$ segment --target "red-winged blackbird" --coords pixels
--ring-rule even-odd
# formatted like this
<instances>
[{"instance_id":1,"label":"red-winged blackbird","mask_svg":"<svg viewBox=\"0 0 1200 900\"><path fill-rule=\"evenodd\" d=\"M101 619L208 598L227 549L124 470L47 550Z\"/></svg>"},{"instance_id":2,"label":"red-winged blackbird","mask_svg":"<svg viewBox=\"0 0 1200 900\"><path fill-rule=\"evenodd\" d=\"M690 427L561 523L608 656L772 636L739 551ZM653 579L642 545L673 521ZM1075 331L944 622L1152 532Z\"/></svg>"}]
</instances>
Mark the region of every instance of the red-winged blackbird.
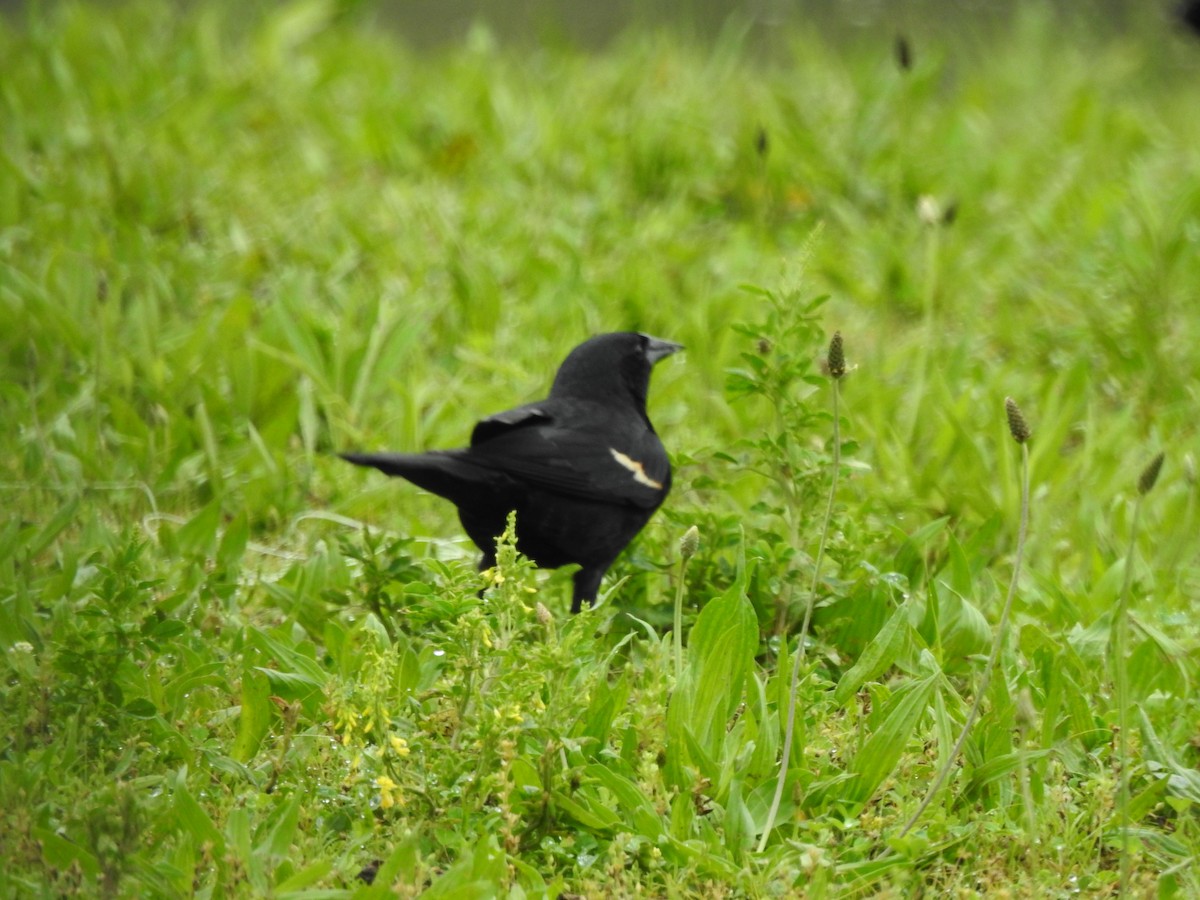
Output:
<instances>
[{"instance_id":1,"label":"red-winged blackbird","mask_svg":"<svg viewBox=\"0 0 1200 900\"><path fill-rule=\"evenodd\" d=\"M1176 15L1180 23L1188 29L1195 35L1200 36L1200 0L1186 0L1177 6L1176 11Z\"/></svg>"},{"instance_id":2,"label":"red-winged blackbird","mask_svg":"<svg viewBox=\"0 0 1200 900\"><path fill-rule=\"evenodd\" d=\"M677 344L635 332L597 335L574 349L559 368L547 399L493 415L476 423L468 448L413 454L381 453L346 453L341 458L405 479L454 503L465 531L482 552L481 570L496 565L495 540L504 531L508 514L516 510L517 548L540 567L553 568L574 562L582 567L574 576L572 613L594 600L604 573L665 499L672 481L668 456L647 415L646 404L651 370L655 362L682 348Z\"/></svg>"}]
</instances>

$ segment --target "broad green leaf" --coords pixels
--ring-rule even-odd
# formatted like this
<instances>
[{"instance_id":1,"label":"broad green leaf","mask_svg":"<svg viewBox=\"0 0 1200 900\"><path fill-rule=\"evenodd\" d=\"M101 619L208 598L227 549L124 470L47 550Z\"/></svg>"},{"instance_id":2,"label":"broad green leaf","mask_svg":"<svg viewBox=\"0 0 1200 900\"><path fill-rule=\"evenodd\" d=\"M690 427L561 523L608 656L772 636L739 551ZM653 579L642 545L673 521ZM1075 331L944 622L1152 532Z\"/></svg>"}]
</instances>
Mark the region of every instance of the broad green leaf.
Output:
<instances>
[{"instance_id":1,"label":"broad green leaf","mask_svg":"<svg viewBox=\"0 0 1200 900\"><path fill-rule=\"evenodd\" d=\"M193 837L198 846L209 842L218 854L224 853L225 839L205 811L194 798L181 781L174 789L175 811L177 819Z\"/></svg>"},{"instance_id":2,"label":"broad green leaf","mask_svg":"<svg viewBox=\"0 0 1200 900\"><path fill-rule=\"evenodd\" d=\"M265 675L271 686L278 694L293 698L303 698L309 696L313 691L321 689L322 683L315 680L308 674L282 671L263 667L255 667L255 671Z\"/></svg>"},{"instance_id":3,"label":"broad green leaf","mask_svg":"<svg viewBox=\"0 0 1200 900\"><path fill-rule=\"evenodd\" d=\"M738 578L721 596L709 602L700 613L689 639L684 674L670 698L667 717L667 776L669 782L681 788L687 788L688 778L685 768L689 759L708 770L706 777L718 776L723 763L722 756L723 742L729 720L742 698L745 679L752 670L758 642L758 622L745 592L748 576L745 564L743 540L739 554ZM689 755L689 745L699 750Z\"/></svg>"},{"instance_id":4,"label":"broad green leaf","mask_svg":"<svg viewBox=\"0 0 1200 900\"><path fill-rule=\"evenodd\" d=\"M1014 773L1024 764L1029 764L1045 758L1051 755L1052 751L1043 749L1020 752L1012 752L996 756L983 762L972 771L971 778L967 791L976 790Z\"/></svg>"},{"instance_id":5,"label":"broad green leaf","mask_svg":"<svg viewBox=\"0 0 1200 900\"><path fill-rule=\"evenodd\" d=\"M696 798L689 792L679 792L674 797L671 804L670 825L670 835L677 840L684 841L692 838L692 827L696 814Z\"/></svg>"},{"instance_id":6,"label":"broad green leaf","mask_svg":"<svg viewBox=\"0 0 1200 900\"><path fill-rule=\"evenodd\" d=\"M615 772L608 766L594 764L586 767L584 771L587 776L594 779L615 796L618 802L627 811L627 819L642 836L656 841L664 832L664 824L660 815L656 812L653 802L642 793L635 783Z\"/></svg>"},{"instance_id":7,"label":"broad green leaf","mask_svg":"<svg viewBox=\"0 0 1200 900\"><path fill-rule=\"evenodd\" d=\"M833 700L835 705L842 706L854 695L865 682L876 678L893 665L904 645L904 640L909 631L908 618L910 614L911 597L897 608L870 642L855 664L843 674L834 691Z\"/></svg>"},{"instance_id":8,"label":"broad green leaf","mask_svg":"<svg viewBox=\"0 0 1200 900\"><path fill-rule=\"evenodd\" d=\"M1088 697L1068 672L1062 671L1059 676L1068 717L1069 738L1081 741L1089 748L1097 746L1099 742L1109 739L1109 731L1098 723L1093 706Z\"/></svg>"},{"instance_id":9,"label":"broad green leaf","mask_svg":"<svg viewBox=\"0 0 1200 900\"><path fill-rule=\"evenodd\" d=\"M13 517L4 522L0 522L0 561L9 559L16 551L20 547L26 544L32 529L23 525L17 518Z\"/></svg>"},{"instance_id":10,"label":"broad green leaf","mask_svg":"<svg viewBox=\"0 0 1200 900\"><path fill-rule=\"evenodd\" d=\"M324 646L333 661L336 672L342 677L349 677L361 667L363 658L362 653L356 642L352 641L347 630L342 624L331 618L324 623L322 637Z\"/></svg>"},{"instance_id":11,"label":"broad green leaf","mask_svg":"<svg viewBox=\"0 0 1200 900\"><path fill-rule=\"evenodd\" d=\"M957 540L955 533L951 530L947 534L947 565L942 571L943 584L961 597L975 600L978 583L976 577L962 547Z\"/></svg>"},{"instance_id":12,"label":"broad green leaf","mask_svg":"<svg viewBox=\"0 0 1200 900\"><path fill-rule=\"evenodd\" d=\"M291 353L273 345L257 344L255 348L305 375L310 388L313 381L318 382L325 393L332 389L326 378L327 361L309 314L304 310L297 307L297 303L289 295L280 297L281 302L272 305L271 322L284 336L291 347Z\"/></svg>"},{"instance_id":13,"label":"broad green leaf","mask_svg":"<svg viewBox=\"0 0 1200 900\"><path fill-rule=\"evenodd\" d=\"M411 642L398 640L394 650L399 656L399 663L397 674L396 690L401 693L410 694L419 690L422 685L422 670L420 658L413 648Z\"/></svg>"},{"instance_id":14,"label":"broad green leaf","mask_svg":"<svg viewBox=\"0 0 1200 900\"><path fill-rule=\"evenodd\" d=\"M226 526L217 548L216 557L219 564L226 568L233 568L240 563L244 555L249 539L249 524L246 514L242 510Z\"/></svg>"},{"instance_id":15,"label":"broad green leaf","mask_svg":"<svg viewBox=\"0 0 1200 900\"><path fill-rule=\"evenodd\" d=\"M93 854L49 829L41 827L34 827L31 832L41 845L42 855L47 864L58 870L67 871L76 863L82 872L92 880L100 875L100 864Z\"/></svg>"},{"instance_id":16,"label":"broad green leaf","mask_svg":"<svg viewBox=\"0 0 1200 900\"><path fill-rule=\"evenodd\" d=\"M1157 763L1167 774L1168 790L1172 795L1185 798L1196 803L1200 803L1200 772L1181 763L1177 753L1162 741L1143 707L1139 706L1137 710L1147 758Z\"/></svg>"},{"instance_id":17,"label":"broad green leaf","mask_svg":"<svg viewBox=\"0 0 1200 900\"><path fill-rule=\"evenodd\" d=\"M1137 621L1137 630L1148 638L1135 644L1129 657L1128 668L1131 678L1131 687L1134 697L1147 697L1156 691L1181 697L1190 695L1190 675L1188 671L1188 655L1181 645L1161 631Z\"/></svg>"},{"instance_id":18,"label":"broad green leaf","mask_svg":"<svg viewBox=\"0 0 1200 900\"><path fill-rule=\"evenodd\" d=\"M496 836L488 834L479 838L473 850L471 873L477 879L484 880L497 887L507 883L508 873L505 854L500 848Z\"/></svg>"},{"instance_id":19,"label":"broad green leaf","mask_svg":"<svg viewBox=\"0 0 1200 900\"><path fill-rule=\"evenodd\" d=\"M771 709L767 696L767 684L762 681L756 673L752 673L748 689L750 696L748 702L754 702L755 746L746 776L749 781L757 777L765 777L774 769L782 738L778 715Z\"/></svg>"},{"instance_id":20,"label":"broad green leaf","mask_svg":"<svg viewBox=\"0 0 1200 900\"><path fill-rule=\"evenodd\" d=\"M75 496L67 500L30 540L27 546L27 551L31 557L35 557L42 553L75 518L79 505L79 497Z\"/></svg>"},{"instance_id":21,"label":"broad green leaf","mask_svg":"<svg viewBox=\"0 0 1200 900\"><path fill-rule=\"evenodd\" d=\"M261 672L266 675L275 691L291 699L299 700L310 713L316 713L328 675L315 660L275 639L258 629L248 629L250 643L278 663L279 668L258 667Z\"/></svg>"},{"instance_id":22,"label":"broad green leaf","mask_svg":"<svg viewBox=\"0 0 1200 900\"><path fill-rule=\"evenodd\" d=\"M621 824L621 819L605 807L588 801L586 806L560 791L554 791L552 794L555 806L583 826L597 833L606 833ZM583 792L577 792L582 797Z\"/></svg>"},{"instance_id":23,"label":"broad green leaf","mask_svg":"<svg viewBox=\"0 0 1200 900\"><path fill-rule=\"evenodd\" d=\"M742 780L735 776L731 782L728 797L725 806L724 831L727 845L733 852L734 861L739 860L744 852L752 846L756 833L756 827L742 799Z\"/></svg>"},{"instance_id":24,"label":"broad green leaf","mask_svg":"<svg viewBox=\"0 0 1200 900\"><path fill-rule=\"evenodd\" d=\"M208 477L218 497L211 505L220 505L219 497L224 486L215 431L205 402L202 400L194 405L193 419L199 432L205 459L207 463ZM216 525L214 524L208 544L204 549L196 548L195 553L208 553L207 549L216 533ZM219 525L219 508L216 521Z\"/></svg>"},{"instance_id":25,"label":"broad green leaf","mask_svg":"<svg viewBox=\"0 0 1200 900\"><path fill-rule=\"evenodd\" d=\"M420 894L423 900L489 900L500 895L500 886L483 880L472 879L460 870L453 869L441 876L425 891Z\"/></svg>"},{"instance_id":26,"label":"broad green leaf","mask_svg":"<svg viewBox=\"0 0 1200 900\"><path fill-rule=\"evenodd\" d=\"M624 675L611 687L605 678L598 679L593 686L591 702L581 721L581 735L595 739L589 755L594 755L604 750L608 743L613 721L617 714L625 709L628 700L630 688L628 678Z\"/></svg>"},{"instance_id":27,"label":"broad green leaf","mask_svg":"<svg viewBox=\"0 0 1200 900\"><path fill-rule=\"evenodd\" d=\"M901 687L893 696L882 717L882 723L851 762L848 771L859 777L848 786L844 799L857 804L865 803L895 767L915 727L927 710L935 688L941 676L938 672Z\"/></svg>"},{"instance_id":28,"label":"broad green leaf","mask_svg":"<svg viewBox=\"0 0 1200 900\"><path fill-rule=\"evenodd\" d=\"M937 643L940 647L943 667L949 671L955 671L968 664L970 657L989 654L992 642L991 627L982 612L965 597L961 596L947 585L941 585L941 589L931 594L930 604L937 609Z\"/></svg>"},{"instance_id":29,"label":"broad green leaf","mask_svg":"<svg viewBox=\"0 0 1200 900\"><path fill-rule=\"evenodd\" d=\"M710 790L714 792L722 781L723 770L719 760L708 753L707 748L697 739L689 725L683 724L682 728L683 743L688 752L688 757L698 770L700 777L707 780L711 784Z\"/></svg>"},{"instance_id":30,"label":"broad green leaf","mask_svg":"<svg viewBox=\"0 0 1200 900\"><path fill-rule=\"evenodd\" d=\"M859 859L838 865L836 869L844 888L860 895L867 895L872 893L869 889L874 885L882 881L893 871L907 872L913 863L898 852L890 855L885 854L876 859Z\"/></svg>"},{"instance_id":31,"label":"broad green leaf","mask_svg":"<svg viewBox=\"0 0 1200 900\"><path fill-rule=\"evenodd\" d=\"M154 703L144 697L139 697L125 704L123 711L134 718L141 719L151 719L158 715L158 710Z\"/></svg>"},{"instance_id":32,"label":"broad green leaf","mask_svg":"<svg viewBox=\"0 0 1200 900\"><path fill-rule=\"evenodd\" d=\"M950 517L945 516L928 523L911 534L904 537L903 542L895 557L894 566L895 571L905 576L914 588L924 580L925 572L925 555L928 547L946 528Z\"/></svg>"},{"instance_id":33,"label":"broad green leaf","mask_svg":"<svg viewBox=\"0 0 1200 900\"><path fill-rule=\"evenodd\" d=\"M509 856L506 863L511 866L516 874L518 884L513 887L533 892L524 896L541 897L560 897L565 891L565 886L562 882L562 876L559 876L558 883L553 891L546 883L545 879L536 867L514 856ZM516 900L516 896L511 891L509 895L510 900Z\"/></svg>"},{"instance_id":34,"label":"broad green leaf","mask_svg":"<svg viewBox=\"0 0 1200 900\"><path fill-rule=\"evenodd\" d=\"M372 317L367 345L362 362L357 369L349 401L352 412L356 419L361 415L369 389L376 389L381 380L379 373L398 371L401 367L404 355L409 352L421 333L421 323L408 316L394 300L385 296L378 296L371 306Z\"/></svg>"},{"instance_id":35,"label":"broad green leaf","mask_svg":"<svg viewBox=\"0 0 1200 900\"><path fill-rule=\"evenodd\" d=\"M325 858L304 867L276 886L277 896L282 897L290 896L313 898L318 892L311 892L304 890L326 878L333 869L333 860ZM344 891L338 891L335 896L344 896Z\"/></svg>"},{"instance_id":36,"label":"broad green leaf","mask_svg":"<svg viewBox=\"0 0 1200 900\"><path fill-rule=\"evenodd\" d=\"M287 800L275 814L276 819L269 832L259 844L257 852L266 853L278 859L287 857L298 826L301 796L297 793Z\"/></svg>"},{"instance_id":37,"label":"broad green leaf","mask_svg":"<svg viewBox=\"0 0 1200 900\"><path fill-rule=\"evenodd\" d=\"M270 699L270 685L268 677L259 669L245 671L242 680L238 733L231 751L232 758L240 762L247 763L257 754L259 746L269 730L272 717L272 705Z\"/></svg>"},{"instance_id":38,"label":"broad green leaf","mask_svg":"<svg viewBox=\"0 0 1200 900\"><path fill-rule=\"evenodd\" d=\"M688 695L688 705L693 733L711 755L716 755L728 721L741 700L744 681L752 666L758 640L758 625L753 609L744 592L745 580L740 578L724 595L705 606L697 620L688 645L687 668L684 689Z\"/></svg>"},{"instance_id":39,"label":"broad green leaf","mask_svg":"<svg viewBox=\"0 0 1200 900\"><path fill-rule=\"evenodd\" d=\"M245 807L238 806L231 810L226 823L225 833L234 850L242 856L243 860L248 860L252 855L252 832L250 816Z\"/></svg>"},{"instance_id":40,"label":"broad green leaf","mask_svg":"<svg viewBox=\"0 0 1200 900\"><path fill-rule=\"evenodd\" d=\"M210 554L215 547L217 533L221 520L221 504L219 500L214 500L196 513L176 531L176 540L181 553L192 556L205 556Z\"/></svg>"},{"instance_id":41,"label":"broad green leaf","mask_svg":"<svg viewBox=\"0 0 1200 900\"><path fill-rule=\"evenodd\" d=\"M1111 639L1113 620L1113 607L1107 609L1087 627L1079 626L1072 628L1068 635L1068 642L1071 649L1090 668L1094 668L1095 663L1106 660Z\"/></svg>"},{"instance_id":42,"label":"broad green leaf","mask_svg":"<svg viewBox=\"0 0 1200 900\"><path fill-rule=\"evenodd\" d=\"M1088 600L1094 613L1111 610L1115 605L1123 587L1125 574L1125 559L1122 555L1093 583Z\"/></svg>"},{"instance_id":43,"label":"broad green leaf","mask_svg":"<svg viewBox=\"0 0 1200 900\"><path fill-rule=\"evenodd\" d=\"M525 756L519 756L513 759L509 767L508 774L519 796L524 797L539 795L543 789L542 780L535 766Z\"/></svg>"},{"instance_id":44,"label":"broad green leaf","mask_svg":"<svg viewBox=\"0 0 1200 900\"><path fill-rule=\"evenodd\" d=\"M1169 781L1165 779L1154 779L1146 788L1130 799L1129 812L1129 817L1132 822L1137 822L1152 814L1154 810L1163 800L1167 793L1169 786Z\"/></svg>"}]
</instances>

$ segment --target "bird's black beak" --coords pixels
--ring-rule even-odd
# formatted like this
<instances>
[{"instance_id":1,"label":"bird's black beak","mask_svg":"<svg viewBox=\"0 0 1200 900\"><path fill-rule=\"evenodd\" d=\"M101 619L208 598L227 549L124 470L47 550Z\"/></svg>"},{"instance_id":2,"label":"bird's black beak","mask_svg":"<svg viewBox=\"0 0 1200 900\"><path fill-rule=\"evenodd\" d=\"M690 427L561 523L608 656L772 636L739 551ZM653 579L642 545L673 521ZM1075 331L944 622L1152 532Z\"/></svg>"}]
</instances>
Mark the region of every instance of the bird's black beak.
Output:
<instances>
[{"instance_id":1,"label":"bird's black beak","mask_svg":"<svg viewBox=\"0 0 1200 900\"><path fill-rule=\"evenodd\" d=\"M645 354L651 365L664 358L680 350L684 349L683 345L669 341L642 334L647 342L645 349Z\"/></svg>"}]
</instances>

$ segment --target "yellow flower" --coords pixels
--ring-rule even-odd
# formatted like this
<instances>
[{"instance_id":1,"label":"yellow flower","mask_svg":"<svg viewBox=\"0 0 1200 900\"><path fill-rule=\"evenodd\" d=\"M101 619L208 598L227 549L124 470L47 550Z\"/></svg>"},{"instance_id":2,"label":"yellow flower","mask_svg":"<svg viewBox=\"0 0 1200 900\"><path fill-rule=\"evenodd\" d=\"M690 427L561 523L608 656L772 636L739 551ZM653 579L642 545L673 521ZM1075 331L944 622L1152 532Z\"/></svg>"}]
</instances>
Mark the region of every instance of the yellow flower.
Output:
<instances>
[{"instance_id":1,"label":"yellow flower","mask_svg":"<svg viewBox=\"0 0 1200 900\"><path fill-rule=\"evenodd\" d=\"M398 786L393 780L386 776L381 776L376 779L376 783L380 790L380 807L383 809L389 809L398 802L398 798L395 796Z\"/></svg>"},{"instance_id":2,"label":"yellow flower","mask_svg":"<svg viewBox=\"0 0 1200 900\"><path fill-rule=\"evenodd\" d=\"M401 757L407 757L410 753L410 749L405 739L396 735L392 735L389 739L390 744L394 752Z\"/></svg>"},{"instance_id":3,"label":"yellow flower","mask_svg":"<svg viewBox=\"0 0 1200 900\"><path fill-rule=\"evenodd\" d=\"M521 708L519 704L507 704L493 708L493 717L498 723L507 720L516 723L521 723L524 718Z\"/></svg>"}]
</instances>

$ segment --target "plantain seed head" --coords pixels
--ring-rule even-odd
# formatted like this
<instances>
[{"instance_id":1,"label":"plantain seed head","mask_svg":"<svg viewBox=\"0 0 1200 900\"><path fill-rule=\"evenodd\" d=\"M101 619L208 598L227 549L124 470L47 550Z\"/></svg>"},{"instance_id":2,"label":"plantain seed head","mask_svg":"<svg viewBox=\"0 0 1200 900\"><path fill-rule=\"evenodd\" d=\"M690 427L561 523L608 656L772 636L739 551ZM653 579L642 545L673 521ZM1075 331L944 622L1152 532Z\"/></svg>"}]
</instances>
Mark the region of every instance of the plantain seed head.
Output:
<instances>
[{"instance_id":1,"label":"plantain seed head","mask_svg":"<svg viewBox=\"0 0 1200 900\"><path fill-rule=\"evenodd\" d=\"M1023 444L1027 442L1031 436L1031 431L1020 409L1013 399L1010 397L1005 399L1005 406L1010 433L1016 442Z\"/></svg>"},{"instance_id":2,"label":"plantain seed head","mask_svg":"<svg viewBox=\"0 0 1200 900\"><path fill-rule=\"evenodd\" d=\"M826 368L829 376L834 379L839 379L843 377L846 371L842 336L839 332L835 332L830 343L827 356Z\"/></svg>"},{"instance_id":3,"label":"plantain seed head","mask_svg":"<svg viewBox=\"0 0 1200 900\"><path fill-rule=\"evenodd\" d=\"M698 528L693 524L685 533L680 541L680 554L684 560L690 559L697 551L699 546L700 536Z\"/></svg>"},{"instance_id":4,"label":"plantain seed head","mask_svg":"<svg viewBox=\"0 0 1200 900\"><path fill-rule=\"evenodd\" d=\"M1138 491L1140 495L1146 495L1154 486L1159 476L1165 457L1165 453L1159 452L1154 458L1145 468L1142 472L1138 480Z\"/></svg>"}]
</instances>

